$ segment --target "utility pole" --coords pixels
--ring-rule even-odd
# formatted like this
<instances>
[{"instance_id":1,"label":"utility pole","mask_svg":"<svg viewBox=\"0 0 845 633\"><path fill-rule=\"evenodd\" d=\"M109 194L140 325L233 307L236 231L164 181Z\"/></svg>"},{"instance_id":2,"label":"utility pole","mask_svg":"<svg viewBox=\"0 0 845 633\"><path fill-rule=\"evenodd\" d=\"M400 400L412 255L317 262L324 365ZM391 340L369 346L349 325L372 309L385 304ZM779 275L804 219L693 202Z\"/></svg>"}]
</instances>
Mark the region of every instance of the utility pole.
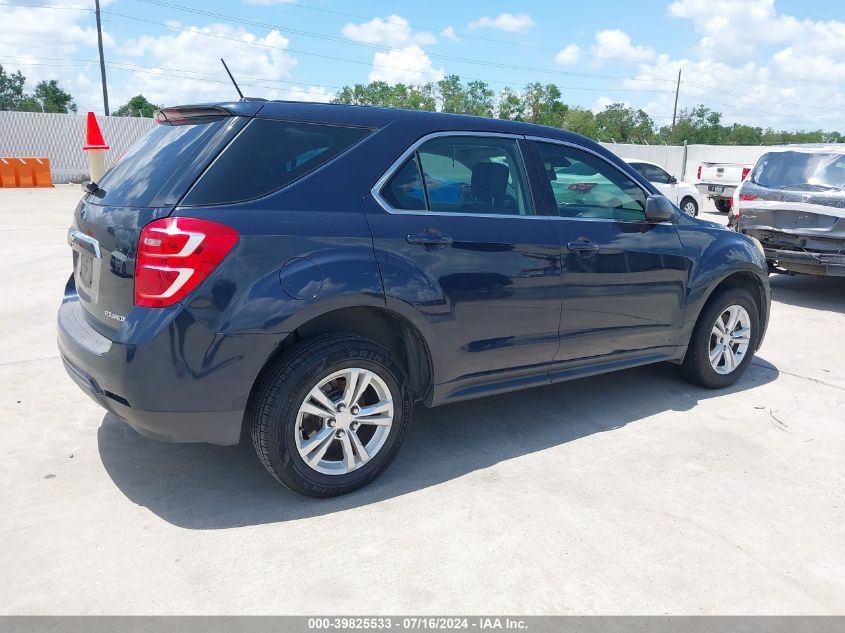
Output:
<instances>
[{"instance_id":1,"label":"utility pole","mask_svg":"<svg viewBox=\"0 0 845 633\"><path fill-rule=\"evenodd\" d=\"M681 69L679 68L675 97L672 121L672 125L671 129L674 134L676 123L676 117L678 100L679 94L679 90L681 78Z\"/></svg>"},{"instance_id":2,"label":"utility pole","mask_svg":"<svg viewBox=\"0 0 845 633\"><path fill-rule=\"evenodd\" d=\"M105 65L104 59L102 33L101 25L100 4L99 0L95 0L95 9L98 44L102 87L105 116L109 116L108 96Z\"/></svg>"}]
</instances>

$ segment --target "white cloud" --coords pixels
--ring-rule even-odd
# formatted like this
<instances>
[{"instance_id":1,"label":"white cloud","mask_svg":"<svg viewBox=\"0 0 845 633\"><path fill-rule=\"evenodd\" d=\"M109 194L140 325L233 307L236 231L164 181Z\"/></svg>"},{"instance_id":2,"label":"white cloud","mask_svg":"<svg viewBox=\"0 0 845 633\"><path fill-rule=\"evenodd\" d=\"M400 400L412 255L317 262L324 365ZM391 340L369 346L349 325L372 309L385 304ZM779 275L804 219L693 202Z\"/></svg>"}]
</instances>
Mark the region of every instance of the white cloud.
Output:
<instances>
[{"instance_id":1,"label":"white cloud","mask_svg":"<svg viewBox=\"0 0 845 633\"><path fill-rule=\"evenodd\" d=\"M393 49L387 52L377 52L374 56L373 69L369 76L369 81L384 81L391 84L400 82L405 83L416 84L439 80L445 76L444 68L434 68L431 60L425 52L417 45L412 45L404 48Z\"/></svg>"},{"instance_id":2,"label":"white cloud","mask_svg":"<svg viewBox=\"0 0 845 633\"><path fill-rule=\"evenodd\" d=\"M375 44L398 48L416 44L433 44L436 40L433 34L426 32L414 32L408 20L395 14L386 18L376 17L369 21L361 24L348 23L342 27L341 31L344 36L354 41L370 44Z\"/></svg>"},{"instance_id":3,"label":"white cloud","mask_svg":"<svg viewBox=\"0 0 845 633\"><path fill-rule=\"evenodd\" d=\"M165 105L231 99L234 91L222 69L210 64L223 57L246 94L270 98L280 98L292 89L281 87L280 81L290 79L297 60L283 50L288 46L288 40L275 29L261 38L244 29L221 24L212 24L202 27L189 27L177 33L158 36L144 36L126 41L121 48L127 55L144 58L143 64L157 67L152 71L136 71L131 74L131 80L122 82L123 86L116 98L116 105L141 92L153 103Z\"/></svg>"},{"instance_id":4,"label":"white cloud","mask_svg":"<svg viewBox=\"0 0 845 633\"><path fill-rule=\"evenodd\" d=\"M441 31L440 34L443 39L445 39L456 42L460 42L461 40L452 26L448 26Z\"/></svg>"},{"instance_id":5,"label":"white cloud","mask_svg":"<svg viewBox=\"0 0 845 633\"><path fill-rule=\"evenodd\" d=\"M574 44L569 44L558 52L555 58L556 63L563 65L572 65L578 63L581 52L579 47Z\"/></svg>"},{"instance_id":6,"label":"white cloud","mask_svg":"<svg viewBox=\"0 0 845 633\"><path fill-rule=\"evenodd\" d=\"M468 24L470 29L491 28L498 29L507 32L526 32L535 24L530 15L523 13L516 14L506 13L502 13L494 18L486 16L480 18Z\"/></svg>"},{"instance_id":7,"label":"white cloud","mask_svg":"<svg viewBox=\"0 0 845 633\"><path fill-rule=\"evenodd\" d=\"M52 10L36 7L13 6L4 8L3 24L0 28L0 58L7 72L21 71L27 78L24 90L31 91L40 80L57 80L61 86L72 94L80 110L90 109L102 111L102 95L99 77L99 67L97 63L75 62L74 58L96 59L97 38L91 11L61 10ZM66 0L60 6L90 9L90 3L85 0ZM104 29L103 38L107 53L113 48L114 42L108 30Z\"/></svg>"},{"instance_id":8,"label":"white cloud","mask_svg":"<svg viewBox=\"0 0 845 633\"><path fill-rule=\"evenodd\" d=\"M655 56L655 51L649 48L632 44L630 36L625 32L619 29L610 29L596 32L595 37L596 43L593 48L593 53L599 60L617 60L639 62L650 60Z\"/></svg>"}]
</instances>

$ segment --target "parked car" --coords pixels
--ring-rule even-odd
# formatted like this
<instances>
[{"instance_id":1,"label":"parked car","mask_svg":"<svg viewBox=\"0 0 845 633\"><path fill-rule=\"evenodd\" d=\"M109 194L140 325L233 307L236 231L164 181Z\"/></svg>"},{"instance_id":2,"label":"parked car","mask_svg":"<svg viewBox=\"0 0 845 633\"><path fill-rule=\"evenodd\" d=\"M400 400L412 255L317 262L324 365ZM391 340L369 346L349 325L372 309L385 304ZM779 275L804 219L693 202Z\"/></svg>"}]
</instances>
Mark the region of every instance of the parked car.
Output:
<instances>
[{"instance_id":1,"label":"parked car","mask_svg":"<svg viewBox=\"0 0 845 633\"><path fill-rule=\"evenodd\" d=\"M696 186L701 195L713 199L716 209L721 212L726 213L730 211L734 191L750 172L752 165L735 163L724 163L704 162L699 165L697 172L698 182Z\"/></svg>"},{"instance_id":2,"label":"parked car","mask_svg":"<svg viewBox=\"0 0 845 633\"><path fill-rule=\"evenodd\" d=\"M689 183L678 181L676 177L670 174L659 165L655 163L638 159L626 159L627 163L650 182L664 195L688 215L697 216L703 204L703 199L697 188Z\"/></svg>"},{"instance_id":3,"label":"parked car","mask_svg":"<svg viewBox=\"0 0 845 633\"><path fill-rule=\"evenodd\" d=\"M763 244L767 260L772 270L831 276L845 276L845 144L827 145L791 146L770 150L760 158L738 192L735 206L728 223L739 232L755 237Z\"/></svg>"},{"instance_id":4,"label":"parked car","mask_svg":"<svg viewBox=\"0 0 845 633\"><path fill-rule=\"evenodd\" d=\"M727 387L743 374L764 337L771 297L762 249L754 239L678 212L656 188L620 159L591 140L561 130L512 121L369 107L250 100L216 105L167 108L156 113L157 125L80 200L68 235L74 265L58 315L59 348L68 373L95 401L145 435L158 439L235 444L247 428L261 462L276 479L302 494L330 497L357 489L377 477L398 453L415 403L432 406L661 361L676 363L687 380L709 388ZM556 186L561 169L602 175L604 191Z\"/></svg>"}]
</instances>

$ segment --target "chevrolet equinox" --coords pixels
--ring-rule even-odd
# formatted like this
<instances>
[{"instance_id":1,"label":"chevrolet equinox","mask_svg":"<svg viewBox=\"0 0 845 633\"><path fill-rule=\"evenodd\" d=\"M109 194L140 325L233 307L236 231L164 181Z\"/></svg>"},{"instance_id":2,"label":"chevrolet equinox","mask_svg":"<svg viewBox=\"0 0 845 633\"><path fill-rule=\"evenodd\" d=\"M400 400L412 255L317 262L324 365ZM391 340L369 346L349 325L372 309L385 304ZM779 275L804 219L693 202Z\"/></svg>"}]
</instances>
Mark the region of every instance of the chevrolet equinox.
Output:
<instances>
[{"instance_id":1,"label":"chevrolet equinox","mask_svg":"<svg viewBox=\"0 0 845 633\"><path fill-rule=\"evenodd\" d=\"M97 182L88 184L68 233L74 265L58 315L58 343L67 373L96 402L149 438L234 445L247 429L261 462L276 479L301 494L328 497L356 490L381 474L398 453L415 403L438 405L663 361L675 363L687 380L710 389L731 386L747 368L765 333L771 303L765 256L757 240L682 213L630 166L596 143L566 131L514 121L372 107L246 100L232 103L168 108L156 112L157 125Z\"/></svg>"}]
</instances>

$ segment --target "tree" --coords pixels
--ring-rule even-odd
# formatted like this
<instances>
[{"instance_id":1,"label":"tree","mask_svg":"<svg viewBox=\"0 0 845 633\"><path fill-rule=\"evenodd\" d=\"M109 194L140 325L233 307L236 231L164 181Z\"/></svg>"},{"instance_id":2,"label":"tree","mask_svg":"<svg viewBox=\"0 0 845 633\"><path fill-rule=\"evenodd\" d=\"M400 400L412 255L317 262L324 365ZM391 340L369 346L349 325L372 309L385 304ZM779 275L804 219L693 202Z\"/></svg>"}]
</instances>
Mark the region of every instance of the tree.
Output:
<instances>
[{"instance_id":1,"label":"tree","mask_svg":"<svg viewBox=\"0 0 845 633\"><path fill-rule=\"evenodd\" d=\"M468 83L465 91L464 108L463 113L471 115L493 117L494 113L494 91L490 88L486 82L476 80Z\"/></svg>"},{"instance_id":2,"label":"tree","mask_svg":"<svg viewBox=\"0 0 845 633\"><path fill-rule=\"evenodd\" d=\"M524 120L524 105L521 96L511 88L505 87L499 92L497 114L498 118L503 119L520 121Z\"/></svg>"},{"instance_id":3,"label":"tree","mask_svg":"<svg viewBox=\"0 0 845 633\"><path fill-rule=\"evenodd\" d=\"M465 112L466 104L466 96L463 85L458 75L448 75L437 83L442 112L457 113L461 113Z\"/></svg>"},{"instance_id":4,"label":"tree","mask_svg":"<svg viewBox=\"0 0 845 633\"><path fill-rule=\"evenodd\" d=\"M639 143L654 140L654 124L651 118L641 109L636 110L621 103L614 103L609 105L601 112L595 115L596 131L597 137L604 141L611 140L620 143Z\"/></svg>"},{"instance_id":5,"label":"tree","mask_svg":"<svg viewBox=\"0 0 845 633\"><path fill-rule=\"evenodd\" d=\"M595 116L591 110L578 107L568 108L564 116L562 128L592 138L597 138L597 130Z\"/></svg>"},{"instance_id":6,"label":"tree","mask_svg":"<svg viewBox=\"0 0 845 633\"><path fill-rule=\"evenodd\" d=\"M75 113L77 110L77 106L71 94L62 89L59 85L57 80L47 80L41 81L37 84L33 95L35 100L41 107L44 112L57 113Z\"/></svg>"},{"instance_id":7,"label":"tree","mask_svg":"<svg viewBox=\"0 0 845 633\"><path fill-rule=\"evenodd\" d=\"M152 117L155 111L163 106L156 105L148 101L143 95L140 94L133 97L126 103L113 112L111 116L132 117Z\"/></svg>"},{"instance_id":8,"label":"tree","mask_svg":"<svg viewBox=\"0 0 845 633\"><path fill-rule=\"evenodd\" d=\"M558 87L553 84L548 84L544 86L538 82L527 84L524 94L524 108L529 122L555 127L561 127L568 107L560 99L562 95Z\"/></svg>"},{"instance_id":9,"label":"tree","mask_svg":"<svg viewBox=\"0 0 845 633\"><path fill-rule=\"evenodd\" d=\"M7 73L0 63L0 110L17 110L24 95L23 88L25 82L25 78L19 70L14 73Z\"/></svg>"}]
</instances>

